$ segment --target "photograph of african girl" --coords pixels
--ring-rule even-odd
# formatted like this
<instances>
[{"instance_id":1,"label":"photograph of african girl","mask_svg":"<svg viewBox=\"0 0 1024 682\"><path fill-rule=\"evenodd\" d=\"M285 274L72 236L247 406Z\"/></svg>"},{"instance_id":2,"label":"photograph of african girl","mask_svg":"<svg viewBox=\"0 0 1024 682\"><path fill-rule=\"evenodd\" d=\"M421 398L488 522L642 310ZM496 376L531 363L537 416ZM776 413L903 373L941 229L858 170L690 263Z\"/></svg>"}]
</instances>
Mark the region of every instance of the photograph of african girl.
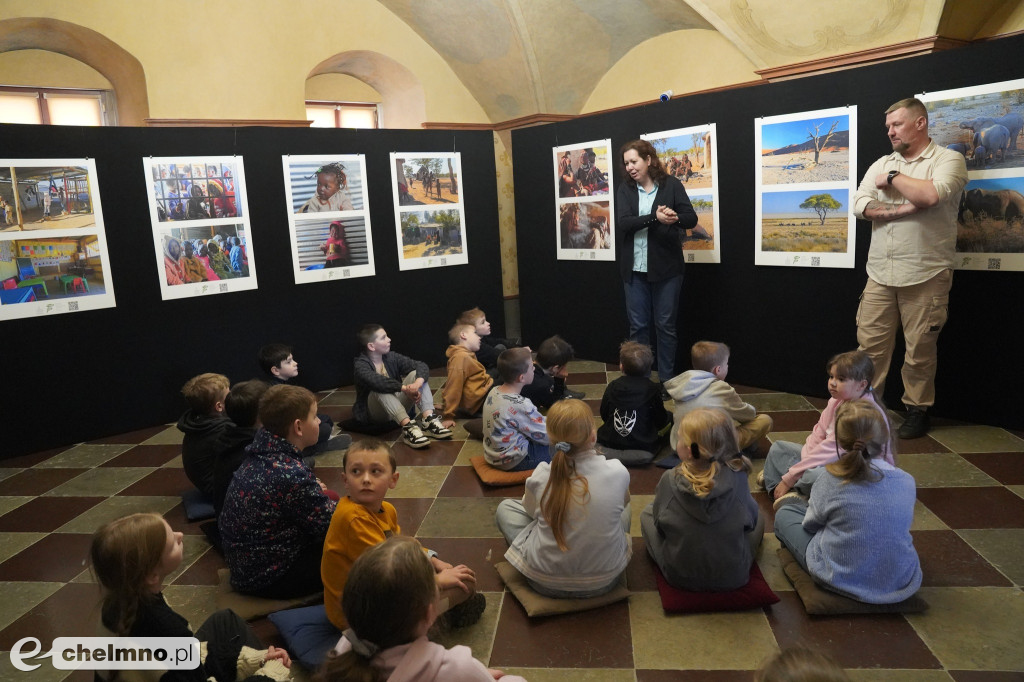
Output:
<instances>
[{"instance_id":1,"label":"photograph of african girl","mask_svg":"<svg viewBox=\"0 0 1024 682\"><path fill-rule=\"evenodd\" d=\"M156 263L163 300L255 289L257 285L255 256L249 239L250 229L246 200L244 168L242 157L197 157L193 158L147 157L142 160L147 178Z\"/></svg>"},{"instance_id":2,"label":"photograph of african girl","mask_svg":"<svg viewBox=\"0 0 1024 682\"><path fill-rule=\"evenodd\" d=\"M283 160L295 280L298 284L375 275L372 246L364 155L319 154L315 155L284 155Z\"/></svg>"},{"instance_id":3,"label":"photograph of african girl","mask_svg":"<svg viewBox=\"0 0 1024 682\"><path fill-rule=\"evenodd\" d=\"M849 202L856 185L856 106L850 106L755 119L755 264L801 267L853 268L856 220L849 209Z\"/></svg>"},{"instance_id":4,"label":"photograph of african girl","mask_svg":"<svg viewBox=\"0 0 1024 682\"><path fill-rule=\"evenodd\" d=\"M397 244L400 270L468 264L468 248L461 182L461 154L457 153L391 153L390 158L393 177L393 195L396 220Z\"/></svg>"},{"instance_id":5,"label":"photograph of african girl","mask_svg":"<svg viewBox=\"0 0 1024 682\"><path fill-rule=\"evenodd\" d=\"M579 260L612 261L616 258L613 234L614 197L610 189L610 139L553 147L554 185L556 200L557 258L561 260Z\"/></svg>"},{"instance_id":6,"label":"photograph of african girl","mask_svg":"<svg viewBox=\"0 0 1024 682\"><path fill-rule=\"evenodd\" d=\"M641 135L641 139L647 140L655 149L665 171L679 180L683 185L698 216L698 225L683 236L683 249L686 262L711 263L720 263L720 242L717 233L719 223L718 210L717 146L714 142L716 134L716 124L710 124Z\"/></svg>"},{"instance_id":7,"label":"photograph of african girl","mask_svg":"<svg viewBox=\"0 0 1024 682\"><path fill-rule=\"evenodd\" d=\"M916 95L925 104L929 117L929 134L937 144L958 152L966 158L969 180L959 207L955 268L965 270L1024 270L1024 79L1009 81Z\"/></svg>"},{"instance_id":8,"label":"photograph of african girl","mask_svg":"<svg viewBox=\"0 0 1024 682\"><path fill-rule=\"evenodd\" d=\"M115 301L94 159L72 158L68 159L0 159L0 321L14 319L114 307Z\"/></svg>"}]
</instances>

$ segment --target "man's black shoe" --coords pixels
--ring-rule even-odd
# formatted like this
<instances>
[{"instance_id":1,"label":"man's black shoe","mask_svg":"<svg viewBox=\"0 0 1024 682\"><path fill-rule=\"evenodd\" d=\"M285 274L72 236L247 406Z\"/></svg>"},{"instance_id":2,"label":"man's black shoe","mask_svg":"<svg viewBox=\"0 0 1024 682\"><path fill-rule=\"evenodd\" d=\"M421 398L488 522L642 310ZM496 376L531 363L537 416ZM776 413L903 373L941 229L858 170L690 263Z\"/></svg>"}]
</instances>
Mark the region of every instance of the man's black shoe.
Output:
<instances>
[{"instance_id":1,"label":"man's black shoe","mask_svg":"<svg viewBox=\"0 0 1024 682\"><path fill-rule=\"evenodd\" d=\"M920 409L910 408L907 413L906 419L898 431L898 434L901 439L914 439L922 437L928 433L930 426L930 421L926 412Z\"/></svg>"}]
</instances>

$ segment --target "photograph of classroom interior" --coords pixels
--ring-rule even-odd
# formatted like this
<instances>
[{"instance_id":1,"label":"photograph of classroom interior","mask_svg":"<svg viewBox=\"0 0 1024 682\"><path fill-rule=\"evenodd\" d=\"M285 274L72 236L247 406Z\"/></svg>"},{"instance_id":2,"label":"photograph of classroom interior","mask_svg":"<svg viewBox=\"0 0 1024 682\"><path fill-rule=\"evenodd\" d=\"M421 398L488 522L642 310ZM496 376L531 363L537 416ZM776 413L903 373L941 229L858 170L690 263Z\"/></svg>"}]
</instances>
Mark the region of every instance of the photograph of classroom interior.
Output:
<instances>
[{"instance_id":1,"label":"photograph of classroom interior","mask_svg":"<svg viewBox=\"0 0 1024 682\"><path fill-rule=\"evenodd\" d=\"M480 306L499 334L533 345L558 332L577 348L568 382L597 414L604 387L619 375L616 350L628 331L617 264L556 260L556 147L611 138L612 191L622 182L618 147L643 134L715 122L718 127L721 263L687 265L680 315L679 371L689 368L688 347L701 338L721 339L732 347L730 383L774 423L751 473L751 489L768 522L757 562L779 603L738 613L664 614L638 521L664 470L652 465L630 468L633 556L625 574L629 600L586 612L531 619L494 571L507 547L493 521L497 503L525 489L484 487L468 461L483 450L458 424L454 438L415 451L390 432L402 480L388 498L397 507L403 532L474 569L488 606L479 624L441 636L445 645L466 644L485 665L539 681L745 680L776 651L799 644L830 654L855 680L997 682L1024 678L1024 399L1024 360L1011 319L1024 296L1024 273L957 271L939 350L938 395L928 436L900 442L897 464L916 478L917 498L912 533L924 574L925 613L811 616L780 567L770 498L753 484L772 440L804 440L826 404L824 360L856 346L855 313L863 283L870 224L858 222L853 270L754 266L754 117L858 105L856 180L890 148L883 122L887 105L918 93L1024 79L1024 0L821 0L812 6L798 0L534 0L330 0L111 3L104 0L0 0L0 159L54 160L53 169L95 158L109 260L104 271L85 204L54 205L54 220L42 222L30 200L23 225L0 223L0 289L19 305L116 289L116 307L0 321L0 352L5 368L0 403L0 679L88 680L92 671L15 670L9 652L20 639L94 635L99 594L86 560L91 533L105 521L138 511L156 511L185 536L185 559L163 593L194 627L217 608L223 559L184 513L181 494L192 488L181 467L180 388L191 376L213 370L237 382L259 376L255 349L275 340L293 344L305 384L336 422L352 416L354 331L366 321L385 325L397 351L428 362L437 397L445 377L446 332L460 311ZM142 158L236 154L245 161L252 232L246 236L259 263L257 290L168 301L161 300ZM295 285L288 235L282 155L365 153L376 275ZM460 153L468 264L400 271L389 153ZM900 341L884 397L898 425L901 413ZM333 490L343 489L339 456L320 460L316 472ZM270 620L258 617L252 625L266 643L284 644Z\"/></svg>"}]
</instances>

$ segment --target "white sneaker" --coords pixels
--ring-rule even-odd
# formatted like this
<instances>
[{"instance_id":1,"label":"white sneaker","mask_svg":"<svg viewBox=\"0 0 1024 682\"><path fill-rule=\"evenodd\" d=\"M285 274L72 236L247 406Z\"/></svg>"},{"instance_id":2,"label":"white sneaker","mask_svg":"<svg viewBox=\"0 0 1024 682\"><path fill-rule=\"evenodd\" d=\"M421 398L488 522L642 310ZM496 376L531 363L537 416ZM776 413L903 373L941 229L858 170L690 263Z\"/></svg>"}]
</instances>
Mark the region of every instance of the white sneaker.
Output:
<instances>
[{"instance_id":1,"label":"white sneaker","mask_svg":"<svg viewBox=\"0 0 1024 682\"><path fill-rule=\"evenodd\" d=\"M429 443L429 439L425 436L419 424L416 420L412 420L402 427L403 432L402 437L405 443L409 446L413 448L419 449L427 447Z\"/></svg>"},{"instance_id":2,"label":"white sneaker","mask_svg":"<svg viewBox=\"0 0 1024 682\"><path fill-rule=\"evenodd\" d=\"M451 439L453 434L451 430L445 427L442 423L441 419L435 413L428 417L420 416L418 420L420 427L426 436L436 439Z\"/></svg>"}]
</instances>

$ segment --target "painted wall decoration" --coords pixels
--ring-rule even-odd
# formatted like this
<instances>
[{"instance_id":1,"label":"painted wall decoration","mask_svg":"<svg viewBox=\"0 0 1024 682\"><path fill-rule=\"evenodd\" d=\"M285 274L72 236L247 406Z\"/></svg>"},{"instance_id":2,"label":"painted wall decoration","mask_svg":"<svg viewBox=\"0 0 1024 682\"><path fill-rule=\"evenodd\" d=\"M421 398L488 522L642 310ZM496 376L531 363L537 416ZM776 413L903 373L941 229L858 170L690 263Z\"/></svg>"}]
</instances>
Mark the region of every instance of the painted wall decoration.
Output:
<instances>
[{"instance_id":1,"label":"painted wall decoration","mask_svg":"<svg viewBox=\"0 0 1024 682\"><path fill-rule=\"evenodd\" d=\"M115 300L94 159L0 159L0 321L4 320L115 307Z\"/></svg>"},{"instance_id":2,"label":"painted wall decoration","mask_svg":"<svg viewBox=\"0 0 1024 682\"><path fill-rule=\"evenodd\" d=\"M1024 79L916 95L929 111L929 134L937 144L951 148L965 155L969 179L958 213L957 256L955 268L966 270L1024 270Z\"/></svg>"},{"instance_id":3,"label":"painted wall decoration","mask_svg":"<svg viewBox=\"0 0 1024 682\"><path fill-rule=\"evenodd\" d=\"M285 156L283 160L295 279L296 284L375 275L367 191L365 181L365 155L322 155Z\"/></svg>"},{"instance_id":4,"label":"painted wall decoration","mask_svg":"<svg viewBox=\"0 0 1024 682\"><path fill-rule=\"evenodd\" d=\"M783 266L853 268L856 220L850 211L851 197L856 188L856 106L755 118L755 264Z\"/></svg>"},{"instance_id":5,"label":"painted wall decoration","mask_svg":"<svg viewBox=\"0 0 1024 682\"><path fill-rule=\"evenodd\" d=\"M556 199L556 257L561 260L615 261L614 224L614 198L611 185L611 139L553 147L554 185Z\"/></svg>"},{"instance_id":6,"label":"painted wall decoration","mask_svg":"<svg viewBox=\"0 0 1024 682\"><path fill-rule=\"evenodd\" d=\"M716 129L716 124L710 124L641 135L641 139L649 141L654 147L664 168L682 183L698 216L698 228L690 232L684 239L683 249L686 263L720 263L719 216Z\"/></svg>"},{"instance_id":7,"label":"painted wall decoration","mask_svg":"<svg viewBox=\"0 0 1024 682\"><path fill-rule=\"evenodd\" d=\"M146 175L157 271L163 300L255 289L257 285L255 255L251 243L243 163L240 157L148 157L143 159L143 168Z\"/></svg>"},{"instance_id":8,"label":"painted wall decoration","mask_svg":"<svg viewBox=\"0 0 1024 682\"><path fill-rule=\"evenodd\" d=\"M390 153L391 160L399 265L400 270L460 265L468 263L468 245L464 212L460 153L432 153Z\"/></svg>"}]
</instances>

